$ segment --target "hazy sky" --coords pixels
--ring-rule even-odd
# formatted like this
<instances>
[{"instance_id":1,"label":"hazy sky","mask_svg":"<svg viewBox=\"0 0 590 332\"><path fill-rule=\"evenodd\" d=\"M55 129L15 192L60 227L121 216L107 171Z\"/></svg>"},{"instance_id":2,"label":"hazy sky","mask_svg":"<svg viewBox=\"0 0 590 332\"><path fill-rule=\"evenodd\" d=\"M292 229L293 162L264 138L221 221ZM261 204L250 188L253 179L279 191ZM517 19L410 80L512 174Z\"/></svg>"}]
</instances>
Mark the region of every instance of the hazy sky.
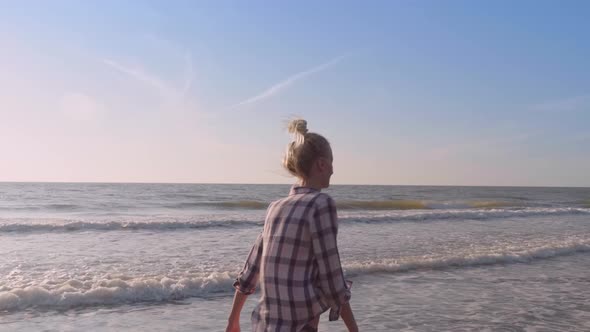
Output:
<instances>
[{"instance_id":1,"label":"hazy sky","mask_svg":"<svg viewBox=\"0 0 590 332\"><path fill-rule=\"evenodd\" d=\"M289 138L284 121L295 114L308 119L309 129L323 134L332 142L335 158L334 184L509 185L590 186L590 1L136 1L0 1L0 181L196 182L247 183L292 183L279 163Z\"/></svg>"}]
</instances>

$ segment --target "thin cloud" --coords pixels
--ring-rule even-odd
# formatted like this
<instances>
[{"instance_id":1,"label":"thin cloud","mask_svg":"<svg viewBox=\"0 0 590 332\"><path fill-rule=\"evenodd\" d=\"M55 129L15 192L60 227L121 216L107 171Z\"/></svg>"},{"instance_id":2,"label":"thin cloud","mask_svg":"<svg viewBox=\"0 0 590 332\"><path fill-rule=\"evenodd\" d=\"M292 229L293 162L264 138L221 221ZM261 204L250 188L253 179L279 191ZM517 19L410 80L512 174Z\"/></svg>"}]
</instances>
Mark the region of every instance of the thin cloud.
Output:
<instances>
[{"instance_id":1,"label":"thin cloud","mask_svg":"<svg viewBox=\"0 0 590 332\"><path fill-rule=\"evenodd\" d=\"M181 97L183 97L190 91L194 78L194 73L193 58L190 50L168 39L163 38L153 33L148 33L143 36L144 39L151 44L159 49L165 50L175 58L181 58L184 63L183 80L182 88L180 90Z\"/></svg>"},{"instance_id":2,"label":"thin cloud","mask_svg":"<svg viewBox=\"0 0 590 332\"><path fill-rule=\"evenodd\" d=\"M255 103L273 96L282 90L286 88L295 82L313 74L320 72L329 68L335 65L348 56L349 55L342 55L322 64L316 66L304 71L297 73L278 83L268 88L264 91L254 96L233 105L229 108L233 108Z\"/></svg>"},{"instance_id":3,"label":"thin cloud","mask_svg":"<svg viewBox=\"0 0 590 332\"><path fill-rule=\"evenodd\" d=\"M186 52L184 58L185 61L184 82L181 94L183 98L189 91L192 85L193 80L194 76L193 67L193 63L191 54L188 52Z\"/></svg>"},{"instance_id":4,"label":"thin cloud","mask_svg":"<svg viewBox=\"0 0 590 332\"><path fill-rule=\"evenodd\" d=\"M121 64L109 59L103 59L102 62L107 65L115 69L120 72L125 74L147 85L151 86L155 88L165 97L170 98L177 93L172 89L160 79L138 68L129 67Z\"/></svg>"},{"instance_id":5,"label":"thin cloud","mask_svg":"<svg viewBox=\"0 0 590 332\"><path fill-rule=\"evenodd\" d=\"M187 51L183 56L184 60L184 76L181 89L173 86L172 86L157 76L153 75L138 67L127 66L110 59L102 59L103 63L120 72L133 78L142 83L154 88L168 101L181 101L189 92L193 83L194 75L193 63L191 54Z\"/></svg>"}]
</instances>

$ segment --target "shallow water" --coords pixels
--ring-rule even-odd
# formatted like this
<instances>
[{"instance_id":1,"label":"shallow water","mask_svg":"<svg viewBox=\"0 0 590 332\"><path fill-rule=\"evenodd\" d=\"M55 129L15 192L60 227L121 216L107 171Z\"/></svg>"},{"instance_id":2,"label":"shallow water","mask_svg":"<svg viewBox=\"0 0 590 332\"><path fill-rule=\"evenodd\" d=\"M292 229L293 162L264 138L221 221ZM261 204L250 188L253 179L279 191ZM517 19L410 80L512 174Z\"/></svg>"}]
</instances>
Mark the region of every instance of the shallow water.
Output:
<instances>
[{"instance_id":1,"label":"shallow water","mask_svg":"<svg viewBox=\"0 0 590 332\"><path fill-rule=\"evenodd\" d=\"M287 192L289 186L222 185L4 184L0 184L0 331L121 331L125 330L162 331L218 331L223 329L231 303L233 279L239 270L254 239L261 230L265 204ZM336 186L328 191L337 201L350 204L339 209L340 221L339 245L346 274L353 282L353 308L363 331L407 330L412 331L590 331L590 277L590 210L583 205L590 197L590 189L356 186ZM243 330L247 330L254 299L249 299L242 316ZM344 331L343 323L322 321L319 330Z\"/></svg>"}]
</instances>

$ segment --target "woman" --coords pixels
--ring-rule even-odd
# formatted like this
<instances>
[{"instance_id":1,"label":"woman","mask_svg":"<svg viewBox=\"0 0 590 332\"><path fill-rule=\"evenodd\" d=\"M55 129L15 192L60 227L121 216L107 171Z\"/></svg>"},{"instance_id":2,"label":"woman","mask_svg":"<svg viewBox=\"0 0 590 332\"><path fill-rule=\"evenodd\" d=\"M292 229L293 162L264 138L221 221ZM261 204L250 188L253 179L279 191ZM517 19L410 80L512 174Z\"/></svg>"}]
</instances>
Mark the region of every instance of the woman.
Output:
<instances>
[{"instance_id":1,"label":"woman","mask_svg":"<svg viewBox=\"0 0 590 332\"><path fill-rule=\"evenodd\" d=\"M253 331L317 331L320 314L331 308L329 321L336 320L341 315L349 331L358 331L349 303L350 295L350 283L345 282L337 246L337 219L335 203L329 195L321 193L321 189L328 187L333 170L332 165L333 160L331 148L327 140L321 135L308 132L306 120L299 119L289 122L289 132L294 133L294 141L290 143L283 161L284 167L301 181L292 187L288 196L270 204L262 233L257 238L244 266L234 284L236 290L227 330L232 332L240 331L239 322L240 313L247 296L253 293L260 279L261 298L252 315Z\"/></svg>"}]
</instances>

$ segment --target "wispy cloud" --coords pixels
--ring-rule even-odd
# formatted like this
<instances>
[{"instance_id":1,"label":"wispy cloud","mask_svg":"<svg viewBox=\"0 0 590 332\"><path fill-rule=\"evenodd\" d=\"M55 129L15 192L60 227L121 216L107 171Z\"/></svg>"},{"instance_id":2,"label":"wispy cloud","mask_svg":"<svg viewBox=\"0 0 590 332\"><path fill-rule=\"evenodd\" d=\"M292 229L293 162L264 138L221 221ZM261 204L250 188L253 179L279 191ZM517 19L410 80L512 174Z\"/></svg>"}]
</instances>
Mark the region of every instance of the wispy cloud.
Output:
<instances>
[{"instance_id":1,"label":"wispy cloud","mask_svg":"<svg viewBox=\"0 0 590 332\"><path fill-rule=\"evenodd\" d=\"M554 112L562 112L577 111L586 108L586 109L590 108L590 94L585 94L587 95L583 95L572 97L556 100L548 101L538 104L532 106L532 110L536 111L553 113Z\"/></svg>"},{"instance_id":2,"label":"wispy cloud","mask_svg":"<svg viewBox=\"0 0 590 332\"><path fill-rule=\"evenodd\" d=\"M168 102L179 102L183 101L191 89L194 77L194 72L193 59L190 51L182 48L168 41L152 35L145 35L147 41L158 46L158 50L164 50L174 63L179 62L173 58L181 58L184 63L182 70L182 78L176 80L176 83L165 80L158 76L153 74L146 70L138 64L131 65L118 62L114 60L105 58L100 61L106 65L114 69L119 72L129 76L143 84L153 88Z\"/></svg>"},{"instance_id":3,"label":"wispy cloud","mask_svg":"<svg viewBox=\"0 0 590 332\"><path fill-rule=\"evenodd\" d=\"M133 67L124 65L109 59L103 59L102 62L107 65L122 73L127 75L139 81L156 89L166 98L172 98L177 95L176 91L172 88L168 86L165 82L156 76L152 75L136 66Z\"/></svg>"},{"instance_id":4,"label":"wispy cloud","mask_svg":"<svg viewBox=\"0 0 590 332\"><path fill-rule=\"evenodd\" d=\"M329 61L301 72L297 73L278 83L277 83L258 94L233 105L229 108L233 108L255 103L271 97L291 85L295 82L313 74L320 72L329 68L335 65L350 55L343 55L333 59Z\"/></svg>"},{"instance_id":5,"label":"wispy cloud","mask_svg":"<svg viewBox=\"0 0 590 332\"><path fill-rule=\"evenodd\" d=\"M184 57L185 63L184 78L184 82L183 87L181 93L182 97L186 96L190 89L194 78L193 64L192 59L190 52L186 52Z\"/></svg>"},{"instance_id":6,"label":"wispy cloud","mask_svg":"<svg viewBox=\"0 0 590 332\"><path fill-rule=\"evenodd\" d=\"M172 58L182 60L184 64L183 75L183 79L182 88L178 91L183 98L188 93L192 85L194 78L194 73L193 58L190 51L184 47L170 40L153 33L148 33L142 36L147 42L158 49L165 50Z\"/></svg>"}]
</instances>

